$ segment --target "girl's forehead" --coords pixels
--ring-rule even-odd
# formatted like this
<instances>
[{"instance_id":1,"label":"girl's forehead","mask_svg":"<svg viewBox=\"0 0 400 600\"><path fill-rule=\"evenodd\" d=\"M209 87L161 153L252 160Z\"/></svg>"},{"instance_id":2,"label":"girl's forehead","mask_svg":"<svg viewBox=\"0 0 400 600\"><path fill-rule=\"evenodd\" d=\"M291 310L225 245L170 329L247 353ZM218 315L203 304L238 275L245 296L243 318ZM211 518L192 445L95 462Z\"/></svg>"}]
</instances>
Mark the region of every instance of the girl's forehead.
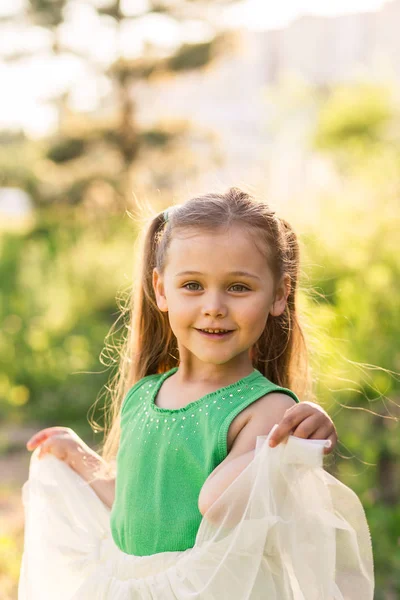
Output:
<instances>
[{"instance_id":1,"label":"girl's forehead","mask_svg":"<svg viewBox=\"0 0 400 600\"><path fill-rule=\"evenodd\" d=\"M179 268L183 266L189 268L201 265L209 268L216 264L237 269L251 266L255 269L265 269L267 265L267 254L262 252L262 244L256 242L253 235L247 230L238 226L234 226L227 228L211 230L182 230L173 234L167 253L167 266Z\"/></svg>"}]
</instances>

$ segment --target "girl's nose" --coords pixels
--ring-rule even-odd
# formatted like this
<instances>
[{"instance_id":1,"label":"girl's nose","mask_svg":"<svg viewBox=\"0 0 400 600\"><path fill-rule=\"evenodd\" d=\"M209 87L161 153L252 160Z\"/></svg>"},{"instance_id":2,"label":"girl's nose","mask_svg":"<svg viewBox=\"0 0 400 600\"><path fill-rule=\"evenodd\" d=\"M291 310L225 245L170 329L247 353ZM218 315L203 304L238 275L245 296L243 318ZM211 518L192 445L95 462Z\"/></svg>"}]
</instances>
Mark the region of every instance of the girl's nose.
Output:
<instances>
[{"instance_id":1,"label":"girl's nose","mask_svg":"<svg viewBox=\"0 0 400 600\"><path fill-rule=\"evenodd\" d=\"M204 316L218 317L222 317L226 316L227 310L226 306L222 300L219 296L213 296L207 298L206 302L204 303L202 311Z\"/></svg>"}]
</instances>

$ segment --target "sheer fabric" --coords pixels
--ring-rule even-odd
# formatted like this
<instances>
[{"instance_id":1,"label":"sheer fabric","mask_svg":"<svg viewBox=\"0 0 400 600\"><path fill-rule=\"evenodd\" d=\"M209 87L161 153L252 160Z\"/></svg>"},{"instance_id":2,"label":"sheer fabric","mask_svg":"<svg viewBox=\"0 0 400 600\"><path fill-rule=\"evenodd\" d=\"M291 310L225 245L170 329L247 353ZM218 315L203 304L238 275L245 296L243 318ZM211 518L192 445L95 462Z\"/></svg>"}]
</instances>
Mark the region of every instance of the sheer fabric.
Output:
<instances>
[{"instance_id":1,"label":"sheer fabric","mask_svg":"<svg viewBox=\"0 0 400 600\"><path fill-rule=\"evenodd\" d=\"M368 526L361 503L352 491L329 474L322 468L324 440L305 440L290 436L287 442L271 449L268 444L269 436L259 436L254 459L204 515L193 548L182 552L167 552L141 557L123 553L115 544L111 536L109 521L110 512L86 482L64 463L49 454L38 461L38 448L32 455L28 480L22 488L25 517L25 538L19 585L19 600L184 600L372 600L374 587L372 549Z\"/></svg>"}]
</instances>

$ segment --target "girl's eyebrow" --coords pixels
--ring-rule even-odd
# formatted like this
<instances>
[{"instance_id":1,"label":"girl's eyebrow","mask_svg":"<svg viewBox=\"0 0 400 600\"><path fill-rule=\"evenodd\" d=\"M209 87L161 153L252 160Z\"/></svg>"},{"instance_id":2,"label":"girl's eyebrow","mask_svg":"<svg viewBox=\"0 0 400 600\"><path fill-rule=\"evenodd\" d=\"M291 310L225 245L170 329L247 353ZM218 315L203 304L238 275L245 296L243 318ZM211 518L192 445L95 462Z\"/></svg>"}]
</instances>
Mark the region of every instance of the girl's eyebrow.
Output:
<instances>
[{"instance_id":1,"label":"girl's eyebrow","mask_svg":"<svg viewBox=\"0 0 400 600\"><path fill-rule=\"evenodd\" d=\"M233 271L229 273L227 273L227 276L242 276L255 279L260 280L260 277L246 271ZM177 277L189 275L204 275L204 273L198 271L194 271L186 270L188 271L183 271L176 274L175 277Z\"/></svg>"}]
</instances>

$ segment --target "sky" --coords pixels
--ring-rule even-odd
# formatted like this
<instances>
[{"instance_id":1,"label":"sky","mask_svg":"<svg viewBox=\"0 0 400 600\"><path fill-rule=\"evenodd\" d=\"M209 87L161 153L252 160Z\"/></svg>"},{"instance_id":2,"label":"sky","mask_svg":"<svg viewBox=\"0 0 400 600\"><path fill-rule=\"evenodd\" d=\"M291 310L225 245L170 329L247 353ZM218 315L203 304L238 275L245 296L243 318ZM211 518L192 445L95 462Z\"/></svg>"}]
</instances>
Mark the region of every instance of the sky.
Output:
<instances>
[{"instance_id":1,"label":"sky","mask_svg":"<svg viewBox=\"0 0 400 600\"><path fill-rule=\"evenodd\" d=\"M356 12L363 12L376 10L384 4L384 0L280 0L277 2L271 3L264 0L247 0L239 3L237 6L227 10L228 19L232 24L237 25L243 24L252 29L261 30L268 28L275 28L285 26L292 20L302 14L335 15Z\"/></svg>"},{"instance_id":2,"label":"sky","mask_svg":"<svg viewBox=\"0 0 400 600\"><path fill-rule=\"evenodd\" d=\"M46 56L45 49L49 43L49 34L41 28L28 29L21 26L3 30L0 39L0 55L17 47L36 54L38 50L43 50L42 59L30 58L23 64L0 62L0 77L2 92L0 96L0 127L22 128L33 137L44 135L56 127L57 117L56 110L47 99L73 86L71 100L73 108L90 111L95 108L98 98L109 92L107 79L95 81L80 60L71 56L58 59ZM385 0L282 0L272 3L265 0L245 0L225 9L224 18L226 26L237 27L243 26L253 30L259 30L285 27L290 21L303 14L333 15L377 10L384 4ZM77 0L68 12L66 22L62 27L61 36L66 42L87 53L103 68L111 62L116 48L115 31L110 20L99 28L94 9L89 2L106 4L107 0L89 0L85 2ZM182 33L177 24L157 14L141 21L140 30L134 22L124 29L119 43L125 55L134 56L140 53L144 39L155 37L167 45L173 45ZM0 16L20 11L24 5L24 0L0 0ZM184 34L186 41L195 41L206 35L207 31L193 23L185 24ZM146 7L146 0L123 0L124 10L132 15Z\"/></svg>"},{"instance_id":3,"label":"sky","mask_svg":"<svg viewBox=\"0 0 400 600\"><path fill-rule=\"evenodd\" d=\"M235 6L227 9L227 21L237 25L244 25L254 29L260 29L280 27L285 25L292 19L301 14L333 15L354 12L375 10L384 4L385 0L283 0L272 4L264 0L244 0L240 2L236 2ZM0 6L0 15L16 12L24 6L24 0L2 0ZM137 10L146 6L146 0L123 0L123 6L132 7L132 12L136 12ZM103 0L93 0L93 3L101 4ZM106 5L106 0L102 3Z\"/></svg>"}]
</instances>

